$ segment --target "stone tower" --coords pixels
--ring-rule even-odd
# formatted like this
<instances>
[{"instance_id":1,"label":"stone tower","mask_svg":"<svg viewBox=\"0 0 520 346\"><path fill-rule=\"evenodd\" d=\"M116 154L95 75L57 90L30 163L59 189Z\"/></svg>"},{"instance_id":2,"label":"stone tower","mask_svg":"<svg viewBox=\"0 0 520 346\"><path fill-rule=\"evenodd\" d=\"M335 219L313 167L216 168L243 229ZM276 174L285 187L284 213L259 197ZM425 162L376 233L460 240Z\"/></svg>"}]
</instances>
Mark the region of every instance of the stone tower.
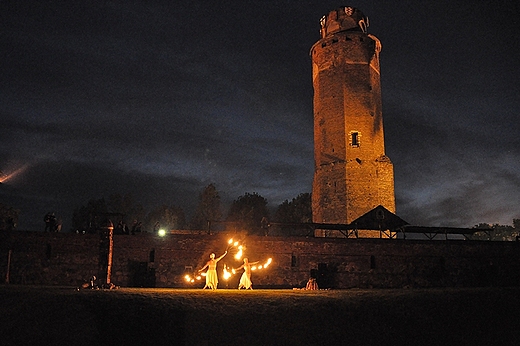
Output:
<instances>
[{"instance_id":1,"label":"stone tower","mask_svg":"<svg viewBox=\"0 0 520 346\"><path fill-rule=\"evenodd\" d=\"M381 48L380 41L374 36L367 33L368 19L360 10L350 7L342 7L331 12L321 19L321 38L311 49L314 96L314 123L315 169L312 194L313 223L334 223L347 224L380 205L395 214L394 178L393 165L385 153L381 98L379 55Z\"/></svg>"}]
</instances>

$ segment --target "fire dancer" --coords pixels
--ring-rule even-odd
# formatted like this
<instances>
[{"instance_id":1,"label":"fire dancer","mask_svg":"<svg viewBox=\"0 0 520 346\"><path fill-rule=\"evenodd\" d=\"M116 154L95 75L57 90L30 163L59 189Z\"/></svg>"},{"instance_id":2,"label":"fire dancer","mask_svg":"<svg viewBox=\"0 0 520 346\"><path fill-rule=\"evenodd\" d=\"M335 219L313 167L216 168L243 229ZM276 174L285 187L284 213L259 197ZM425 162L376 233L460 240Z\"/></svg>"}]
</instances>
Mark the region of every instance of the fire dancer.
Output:
<instances>
[{"instance_id":1,"label":"fire dancer","mask_svg":"<svg viewBox=\"0 0 520 346\"><path fill-rule=\"evenodd\" d=\"M206 273L206 284L203 289L209 288L210 289L216 290L217 289L218 281L218 277L216 269L218 261L220 261L227 253L227 249L224 254L221 256L217 258L215 258L215 254L213 252L210 256L210 260L206 263L204 267L199 270L199 272L203 271L205 268L209 268L208 269Z\"/></svg>"},{"instance_id":2,"label":"fire dancer","mask_svg":"<svg viewBox=\"0 0 520 346\"><path fill-rule=\"evenodd\" d=\"M249 262L247 257L243 259L244 263L241 266L236 269L237 270L244 268L244 271L241 277L238 288L239 289L243 288L247 290L247 289L251 289L252 291L251 270L251 265L255 265L259 262Z\"/></svg>"}]
</instances>

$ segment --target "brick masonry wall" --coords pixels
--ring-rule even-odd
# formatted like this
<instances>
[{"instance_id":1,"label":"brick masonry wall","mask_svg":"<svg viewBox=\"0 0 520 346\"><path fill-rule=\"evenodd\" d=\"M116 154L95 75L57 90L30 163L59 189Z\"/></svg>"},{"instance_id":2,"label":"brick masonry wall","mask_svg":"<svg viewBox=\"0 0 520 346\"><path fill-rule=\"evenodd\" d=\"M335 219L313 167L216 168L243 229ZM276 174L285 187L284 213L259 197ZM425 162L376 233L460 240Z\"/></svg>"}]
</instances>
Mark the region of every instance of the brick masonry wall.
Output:
<instances>
[{"instance_id":1,"label":"brick masonry wall","mask_svg":"<svg viewBox=\"0 0 520 346\"><path fill-rule=\"evenodd\" d=\"M319 223L349 223L379 205L383 205L390 211L395 212L394 180L393 164L385 155L383 123L381 104L381 88L379 72L379 60L380 42L376 37L359 31L338 31L319 40L311 49L314 95L314 143L315 169L312 198L313 221ZM352 133L356 134L356 144L353 144Z\"/></svg>"},{"instance_id":2,"label":"brick masonry wall","mask_svg":"<svg viewBox=\"0 0 520 346\"><path fill-rule=\"evenodd\" d=\"M270 257L274 260L269 268L253 272L254 287L286 288L303 287L311 274L316 275L322 288L371 288L433 287L520 286L520 242L501 242L446 240L432 241L373 239L298 238L243 236L236 234L174 234L161 238L153 234L144 233L136 236L114 235L114 246L111 282L122 287L186 287L201 288L204 284L202 280L191 284L185 283L184 275L202 267L213 251L219 257L226 249L229 237L239 239L246 248L245 252L250 261L263 261ZM100 272L99 235L82 235L67 233L11 232L1 234L0 261L2 280L6 279L10 249L9 282L15 284L78 286ZM227 282L222 279L222 266L237 267L242 263L233 258L236 249L231 248L229 254L219 264L220 288L236 288L240 274L235 275Z\"/></svg>"}]
</instances>

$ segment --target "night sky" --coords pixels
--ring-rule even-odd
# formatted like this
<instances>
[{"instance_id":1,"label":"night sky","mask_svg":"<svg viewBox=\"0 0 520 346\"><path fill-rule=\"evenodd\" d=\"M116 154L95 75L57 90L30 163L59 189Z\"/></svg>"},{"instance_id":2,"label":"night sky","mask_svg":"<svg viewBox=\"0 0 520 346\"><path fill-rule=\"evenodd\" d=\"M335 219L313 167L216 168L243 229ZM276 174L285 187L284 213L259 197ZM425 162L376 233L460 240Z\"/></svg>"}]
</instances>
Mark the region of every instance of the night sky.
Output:
<instances>
[{"instance_id":1,"label":"night sky","mask_svg":"<svg viewBox=\"0 0 520 346\"><path fill-rule=\"evenodd\" d=\"M520 12L518 0L470 1L352 1L194 1L179 2L169 1L1 1L0 6L0 170L6 179L0 186L0 202L21 210L18 229L44 230L43 215L51 210L63 218L63 231L70 230L73 209L114 193L133 195L135 201L149 207L163 204L181 206L190 217L202 188L214 182L225 206L243 194L256 192L268 200L268 207L275 208L283 201L312 190L313 164L313 117L310 48L319 38L319 20L323 15L340 6L355 6L371 19L368 31L382 41L381 72L386 151L395 166L396 214L413 225L471 227L479 223L512 224L513 218L520 218L520 87Z\"/></svg>"}]
</instances>

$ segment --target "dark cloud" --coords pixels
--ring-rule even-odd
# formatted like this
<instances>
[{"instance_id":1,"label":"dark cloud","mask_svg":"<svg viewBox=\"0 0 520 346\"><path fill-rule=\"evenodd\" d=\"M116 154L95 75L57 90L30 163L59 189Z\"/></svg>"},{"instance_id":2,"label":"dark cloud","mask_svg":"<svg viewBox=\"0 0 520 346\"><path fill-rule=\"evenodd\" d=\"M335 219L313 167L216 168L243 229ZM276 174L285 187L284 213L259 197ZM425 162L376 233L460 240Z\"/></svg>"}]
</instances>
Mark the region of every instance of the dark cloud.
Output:
<instances>
[{"instance_id":1,"label":"dark cloud","mask_svg":"<svg viewBox=\"0 0 520 346\"><path fill-rule=\"evenodd\" d=\"M311 189L313 169L312 79L309 49L319 38L319 18L339 5L332 1L284 1L280 2L194 1L178 5L168 1L139 2L63 3L29 1L2 5L0 104L0 170L5 173L20 172L0 186L0 201L22 209L20 228L36 228L47 211L54 210L63 217L68 230L72 210L93 198L107 197L111 193L131 193L143 205L174 204L192 212L199 192L209 183L215 183L227 203L247 192L257 192L267 198L271 207ZM411 1L353 4L370 17L369 31L383 42L381 57L386 152L394 164L398 216L417 225L471 226L481 222L509 224L520 215L519 105L519 3L506 1L435 1L420 6Z\"/></svg>"}]
</instances>

